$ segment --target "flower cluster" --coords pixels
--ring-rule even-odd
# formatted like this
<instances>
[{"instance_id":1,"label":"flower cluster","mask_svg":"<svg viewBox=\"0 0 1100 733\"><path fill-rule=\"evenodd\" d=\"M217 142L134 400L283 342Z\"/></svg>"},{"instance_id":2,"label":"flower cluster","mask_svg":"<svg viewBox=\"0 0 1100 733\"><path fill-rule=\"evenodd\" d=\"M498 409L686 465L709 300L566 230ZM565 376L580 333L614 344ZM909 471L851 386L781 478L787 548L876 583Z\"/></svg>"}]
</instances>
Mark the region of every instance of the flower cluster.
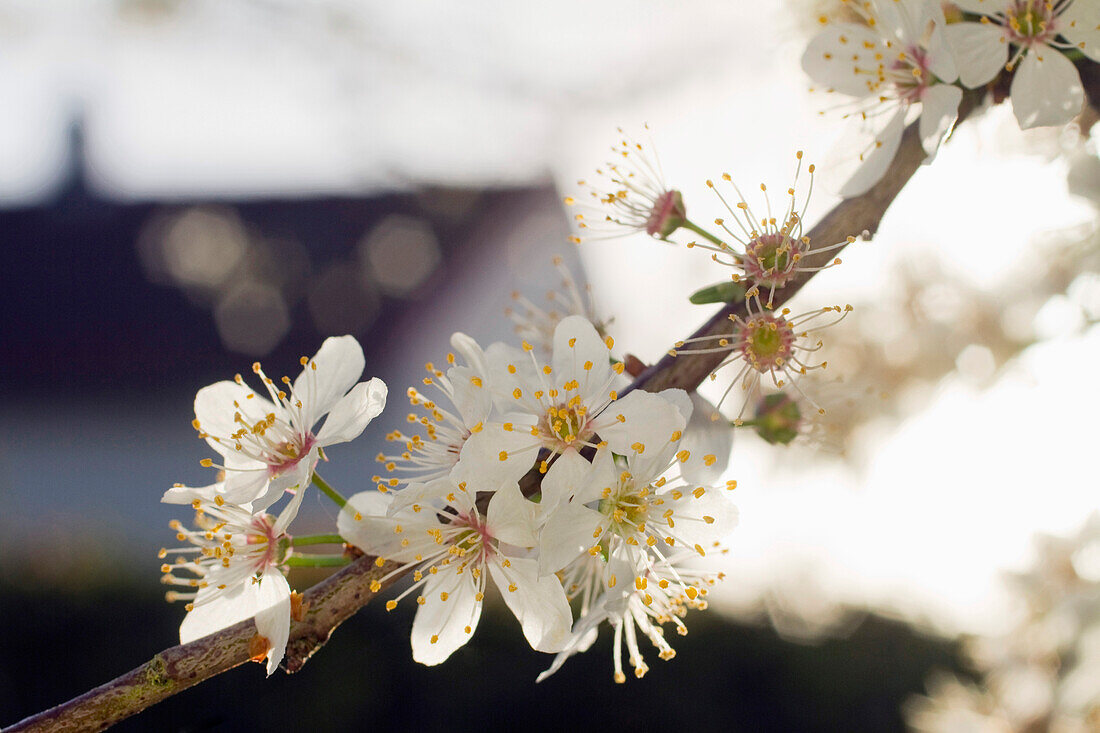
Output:
<instances>
[{"instance_id":1,"label":"flower cluster","mask_svg":"<svg viewBox=\"0 0 1100 733\"><path fill-rule=\"evenodd\" d=\"M930 162L957 119L963 88L981 88L996 81L1003 74L1011 74L1011 100L1021 128L1065 124L1081 111L1084 97L1080 76L1070 56L1100 61L1100 5L1092 0L954 0L951 22L945 17L941 0L840 0L849 17L841 23L821 15L822 29L810 42L802 58L803 70L827 92L851 98L844 115L860 121L840 153L839 193L845 197L863 194L882 178L898 150L906 124L918 119L919 137Z\"/></svg>"},{"instance_id":2,"label":"flower cluster","mask_svg":"<svg viewBox=\"0 0 1100 733\"><path fill-rule=\"evenodd\" d=\"M418 662L437 665L465 643L475 631L489 584L497 587L534 650L559 653L554 669L570 654L588 647L603 619L615 629L615 679L623 681L622 646L638 676L646 670L636 638L640 629L667 659L672 654L660 626L669 621L680 627L685 609L704 607L708 587L717 577L682 566L687 558L708 555L736 523L736 511L719 490L692 482L691 467L716 464L717 455L692 456L681 444L694 407L684 391L619 393L624 364L611 358L613 343L582 316L567 316L556 323L549 359L540 358L534 345L524 341L519 348L498 342L483 350L460 333L452 340L469 366L459 365L452 354L446 370L429 367L427 382L455 404L453 411L410 390L411 399L428 414L410 419L427 433L401 437L407 449L401 456L379 457L393 477L377 477L377 487L351 497L339 518L340 535L363 551L399 564L394 574L412 572L414 583L386 608L413 594L419 607L412 629L413 656ZM574 622L569 600L577 600L580 614Z\"/></svg>"},{"instance_id":3,"label":"flower cluster","mask_svg":"<svg viewBox=\"0 0 1100 733\"><path fill-rule=\"evenodd\" d=\"M200 489L177 485L165 492L162 502L189 505L195 510L195 529L189 530L176 520L171 524L184 548L161 549L160 558L175 557L162 566L164 583L187 589L168 592L168 601L186 600L188 613L179 632L184 644L254 616L258 632L254 651L258 659L266 658L269 675L282 659L288 638L293 598L284 574L293 552L293 539L287 532L312 481L320 481L314 471L327 446L355 439L384 407L388 389L379 378L357 383L365 364L362 348L352 336L327 339L314 357L301 359L302 372L294 382L283 376L279 387L256 362L252 368L263 384L267 397L250 389L241 376L205 387L196 394L194 428L221 457L221 465L204 458L202 465L221 469L218 482ZM266 512L286 495L291 495L277 517Z\"/></svg>"}]
</instances>

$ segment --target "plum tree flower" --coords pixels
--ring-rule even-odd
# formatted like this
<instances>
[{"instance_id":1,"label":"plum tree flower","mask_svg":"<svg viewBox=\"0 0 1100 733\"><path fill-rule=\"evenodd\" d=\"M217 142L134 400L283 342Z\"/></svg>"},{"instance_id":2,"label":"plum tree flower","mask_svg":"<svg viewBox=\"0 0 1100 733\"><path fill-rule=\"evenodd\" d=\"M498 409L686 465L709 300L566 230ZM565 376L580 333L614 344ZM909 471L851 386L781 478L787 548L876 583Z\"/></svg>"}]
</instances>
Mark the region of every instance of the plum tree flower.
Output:
<instances>
[{"instance_id":1,"label":"plum tree flower","mask_svg":"<svg viewBox=\"0 0 1100 733\"><path fill-rule=\"evenodd\" d=\"M395 574L414 568L413 585L385 607L391 611L402 598L418 590L418 610L410 634L414 660L427 665L439 664L468 641L479 622L488 578L499 588L507 605L520 622L526 640L538 651L557 652L567 641L572 617L562 585L554 576L539 577L536 560L526 557L525 549L536 545L535 504L524 499L516 484L503 486L494 493L484 514L475 504L475 491L444 477L428 484L410 486L403 491L444 498L443 508L413 503L394 513L389 508L396 494L367 491L352 496L338 518L339 533L349 542L366 552L402 564ZM382 588L378 580L372 588Z\"/></svg>"},{"instance_id":2,"label":"plum tree flower","mask_svg":"<svg viewBox=\"0 0 1100 733\"><path fill-rule=\"evenodd\" d=\"M607 182L594 183L581 179L576 184L587 191L587 196L580 202L571 196L564 199L566 206L578 206L578 212L574 216L575 224L583 235L570 238L577 243L590 238L589 231L597 237L621 236L635 232L643 232L656 239L666 239L688 221L682 194L667 185L659 161L654 154L652 158L645 146L625 136L620 127L618 132L625 137L611 148L615 160L606 163L606 169L597 169L597 174Z\"/></svg>"},{"instance_id":3,"label":"plum tree flower","mask_svg":"<svg viewBox=\"0 0 1100 733\"><path fill-rule=\"evenodd\" d=\"M643 452L648 444L661 445L668 440L668 436L685 428L687 418L676 404L665 396L638 391L619 399L617 390L612 387L614 379L624 370L621 362L611 365L609 357L613 339L602 340L591 323L579 316L564 317L555 330L552 364L540 364L531 344L524 342L522 351L496 343L486 351L490 380L496 399L505 413L504 422L491 422L465 442L457 469L467 475L482 475L489 485L518 481L534 464L541 448L555 455L605 444L618 453ZM548 459L539 465L544 472L549 465Z\"/></svg>"},{"instance_id":4,"label":"plum tree flower","mask_svg":"<svg viewBox=\"0 0 1100 733\"><path fill-rule=\"evenodd\" d=\"M540 682L557 672L569 658L590 648L597 637L599 625L606 621L613 627L613 678L616 683L626 682L622 659L623 646L636 677L641 678L648 670L638 643L638 631L642 633L658 651L659 658L666 661L675 657L675 651L665 638L663 624L672 623L680 635L688 633L683 619L688 609L706 610L708 588L724 577L720 572L698 570L683 565L683 561L696 557L693 551L680 551L646 567L633 583L613 583L598 596L576 622L569 640L564 649L557 654L550 667L536 678ZM625 571L629 572L629 564L613 555L606 564L609 577L614 578Z\"/></svg>"},{"instance_id":5,"label":"plum tree flower","mask_svg":"<svg viewBox=\"0 0 1100 733\"><path fill-rule=\"evenodd\" d=\"M1061 50L1077 50L1094 61L1100 61L1100 5L1093 0L954 0L962 10L980 15L979 22L958 22L947 27L947 36L958 57L960 82L971 89L990 83L1004 69L1014 72L1010 92L1013 109L1021 128L1065 124L1080 112L1085 99L1079 71Z\"/></svg>"},{"instance_id":6,"label":"plum tree flower","mask_svg":"<svg viewBox=\"0 0 1100 733\"><path fill-rule=\"evenodd\" d=\"M283 376L281 388L265 374L257 361L252 370L261 378L270 400L249 388L238 373L234 381L223 381L203 388L196 394L194 427L210 446L222 456L225 474L224 499L232 504L252 503L252 510L261 511L272 505L287 489L306 489L324 447L353 440L385 406L387 386L377 378L356 384L366 364L360 344L351 336L328 338L313 358L301 357L303 371L294 382ZM314 428L323 417L325 421L317 433ZM203 465L214 466L213 460L205 459Z\"/></svg>"},{"instance_id":7,"label":"plum tree flower","mask_svg":"<svg viewBox=\"0 0 1100 733\"><path fill-rule=\"evenodd\" d=\"M570 315L582 316L591 322L601 336L606 338L611 319L604 320L599 317L594 304L590 287L581 288L561 257L553 257L553 265L562 277L560 289L547 291L546 298L551 308L546 309L534 303L517 291L512 293L512 299L519 308L507 308L505 313L515 325L515 332L520 338L533 344L548 356L552 352L554 331L561 320Z\"/></svg>"},{"instance_id":8,"label":"plum tree flower","mask_svg":"<svg viewBox=\"0 0 1100 733\"><path fill-rule=\"evenodd\" d=\"M836 305L806 312L792 316L789 308L784 308L778 313L763 311L753 313L751 308L746 318L731 314L732 330L726 335L697 337L678 342L669 353L674 356L681 353L717 353L724 352L729 354L710 375L712 379L716 378L717 372L727 365L740 362L741 366L732 382L723 395L719 406L736 384L740 384L746 396L735 422L739 426L750 399L757 393L762 375L768 375L777 390L789 385L816 408L821 415L825 410L810 398L798 385L798 378L813 370L825 369L828 362L810 363L808 357L822 347L822 341L813 341L813 334L837 324L853 307ZM804 328L817 319L831 313L840 314L838 318L822 325ZM694 344L713 344L697 348Z\"/></svg>"},{"instance_id":9,"label":"plum tree flower","mask_svg":"<svg viewBox=\"0 0 1100 733\"><path fill-rule=\"evenodd\" d=\"M433 387L453 406L453 410L428 397L415 387L410 387L407 392L410 404L426 413L421 415L411 413L406 417L409 423L423 427L424 435L395 430L386 435L386 441L403 443L404 450L398 455L379 453L376 458L392 475L388 478L372 477L382 491L413 481L424 482L449 474L457 463L463 446L470 435L481 430L491 411L492 401L483 353L474 340L462 333L454 333L451 339L452 347L466 360L466 365L457 365L454 352L447 355L448 368L446 373L431 363L424 365L429 375L423 379L423 385Z\"/></svg>"},{"instance_id":10,"label":"plum tree flower","mask_svg":"<svg viewBox=\"0 0 1100 733\"><path fill-rule=\"evenodd\" d=\"M640 573L673 549L685 548L705 557L708 548L735 528L738 511L716 490L684 483L674 470L678 464L692 459L686 450L677 452L679 435L674 435L645 454L631 453L618 462L607 448L598 450L588 471L578 463L585 459L567 453L551 468L543 482L542 504L546 517L540 536L539 568L542 574L559 571L583 552L595 556L621 556L633 571ZM611 587L635 578L610 578Z\"/></svg>"},{"instance_id":11,"label":"plum tree flower","mask_svg":"<svg viewBox=\"0 0 1100 733\"><path fill-rule=\"evenodd\" d=\"M850 157L854 173L845 165L837 166L837 178L844 181L838 192L846 198L864 193L882 178L898 149L906 122L919 107L921 141L929 162L956 120L962 91L952 84L958 77L954 57L944 35L945 21L940 3L927 0L844 0L844 5L859 16L864 23L834 23L822 15L823 30L811 40L802 58L802 69L816 82L830 91L855 98L853 114L862 122L851 143L839 146L843 149L855 144L857 152Z\"/></svg>"},{"instance_id":12,"label":"plum tree flower","mask_svg":"<svg viewBox=\"0 0 1100 733\"><path fill-rule=\"evenodd\" d=\"M298 512L304 492L299 491L276 517L263 512L254 513L246 507L228 502L221 492L222 484L197 489L178 487L173 491L176 499L189 502L196 512L196 529L186 529L178 520L171 523L179 541L189 543L186 547L160 550L161 560L174 555L175 561L162 564L162 583L188 589L166 593L167 601L185 600L188 612L180 628L180 643L187 643L254 616L261 647L256 653L267 657L267 674L273 673L282 659L288 639L291 614L291 591L282 571L291 552L290 537L285 531Z\"/></svg>"},{"instance_id":13,"label":"plum tree flower","mask_svg":"<svg viewBox=\"0 0 1100 733\"><path fill-rule=\"evenodd\" d=\"M761 184L767 216L758 216L752 209L730 175L725 172L721 178L733 187L738 199L733 206L710 179L705 183L713 190L730 215L731 219L720 218L715 220L734 244L714 238L710 241L692 242L686 246L711 250L713 261L739 269L732 277L736 283L746 278L751 284L744 297L754 298L760 306L772 308L775 290L784 286L800 273L817 271L841 263L839 257L821 266L810 266L802 262L807 255L841 248L855 241L855 237L820 247L813 247L808 236L803 235L802 222L813 189L814 165L807 166L810 179L809 188L800 211L796 202L796 188L802 167L803 152L799 151L796 155L798 161L793 184L787 189L788 205L778 219L773 213L766 186ZM767 299L763 303L761 292L767 290Z\"/></svg>"}]
</instances>

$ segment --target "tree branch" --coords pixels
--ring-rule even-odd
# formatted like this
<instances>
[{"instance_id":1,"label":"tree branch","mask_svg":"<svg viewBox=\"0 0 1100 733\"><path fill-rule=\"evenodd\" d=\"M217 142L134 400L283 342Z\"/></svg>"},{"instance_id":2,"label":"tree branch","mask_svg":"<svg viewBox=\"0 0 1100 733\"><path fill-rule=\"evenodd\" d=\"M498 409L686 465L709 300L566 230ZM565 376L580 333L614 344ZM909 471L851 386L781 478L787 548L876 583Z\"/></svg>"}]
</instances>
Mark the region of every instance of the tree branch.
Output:
<instances>
[{"instance_id":1,"label":"tree branch","mask_svg":"<svg viewBox=\"0 0 1100 733\"><path fill-rule=\"evenodd\" d=\"M247 662L253 655L250 645L257 631L251 618L207 637L162 651L143 665L72 700L16 723L2 733L100 731L200 682ZM381 578L399 567L391 562L379 565L374 557L364 556L307 590L300 620L293 620L284 665L288 672L297 672L330 637L336 627L404 575L399 573L382 582ZM915 123L906 129L898 153L881 182L866 194L841 202L808 233L812 240L825 243L841 242L848 236L877 230L883 214L925 159ZM627 390L640 388L655 392L672 387L693 391L722 359L721 353L667 356L644 371ZM728 315L745 313L744 301L724 306L693 335L700 336L728 333ZM966 92L959 114L960 123L976 109L985 95L985 89ZM774 294L777 305L787 301L814 275L807 272ZM1100 66L1083 64L1092 102L1100 98ZM833 250L816 261L806 258L809 265L823 265L837 254ZM376 593L369 588L376 579L382 584Z\"/></svg>"}]
</instances>

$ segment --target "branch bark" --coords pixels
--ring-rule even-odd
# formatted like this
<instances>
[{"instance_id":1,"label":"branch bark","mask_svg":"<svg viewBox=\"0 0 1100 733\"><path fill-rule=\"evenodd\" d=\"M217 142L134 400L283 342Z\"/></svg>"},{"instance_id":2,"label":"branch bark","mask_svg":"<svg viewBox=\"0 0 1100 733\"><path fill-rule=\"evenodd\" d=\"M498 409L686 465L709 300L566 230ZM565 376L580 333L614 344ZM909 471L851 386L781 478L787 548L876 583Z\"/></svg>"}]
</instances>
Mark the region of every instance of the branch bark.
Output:
<instances>
[{"instance_id":1,"label":"branch bark","mask_svg":"<svg viewBox=\"0 0 1100 733\"><path fill-rule=\"evenodd\" d=\"M167 649L139 667L76 698L10 726L2 733L99 731L181 691L249 661L252 654L248 648L256 632L253 620L247 620L197 641ZM288 672L297 672L328 639L341 623L402 577L402 573L382 581L382 577L398 568L394 563L378 563L374 557L363 556L304 593L306 607L301 619L293 621L284 666ZM885 177L869 193L841 202L808 233L813 241L831 243L865 232L875 233L887 208L918 169L925 157L915 124L906 128L901 146ZM673 387L693 391L721 360L723 354L683 354L677 357L666 356L643 372L629 388L656 392ZM745 302L724 305L693 335L700 336L728 333L730 314L744 315ZM966 92L959 114L959 123L971 114L983 101L985 89ZM785 303L813 277L809 272L775 293L776 304ZM1091 102L1100 99L1100 66L1085 64ZM808 264L823 264L837 255L835 251L824 254L823 261ZM378 593L369 588L375 579L382 583Z\"/></svg>"}]
</instances>

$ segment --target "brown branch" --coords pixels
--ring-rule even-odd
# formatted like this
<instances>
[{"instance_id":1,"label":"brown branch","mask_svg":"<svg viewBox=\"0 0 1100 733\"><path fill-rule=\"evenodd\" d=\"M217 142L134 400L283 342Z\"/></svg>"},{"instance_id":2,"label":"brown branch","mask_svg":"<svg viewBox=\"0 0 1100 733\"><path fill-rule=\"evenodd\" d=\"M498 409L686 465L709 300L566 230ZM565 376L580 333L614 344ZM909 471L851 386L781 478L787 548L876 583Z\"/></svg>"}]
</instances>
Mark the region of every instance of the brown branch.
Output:
<instances>
[{"instance_id":1,"label":"brown branch","mask_svg":"<svg viewBox=\"0 0 1100 733\"><path fill-rule=\"evenodd\" d=\"M29 717L2 732L47 731L70 733L78 731L100 731L202 681L245 663L253 654L249 647L256 633L253 620L247 620L202 639L165 650L141 666L70 701ZM375 558L365 555L305 592L305 610L301 620L293 621L284 666L288 672L297 672L329 638L337 626L404 575L399 573L383 582L381 578L398 567L391 563L377 564ZM898 153L881 182L864 195L841 202L807 234L815 241L831 243L865 232L874 233L889 205L918 169L925 156L914 125L907 127ZM667 356L641 374L630 387L656 391L672 387L694 390L721 360L722 354L685 354L675 358ZM712 335L727 332L729 314L744 314L744 302L723 306L695 335ZM775 293L775 303L787 302L813 275L809 272ZM982 101L984 90L966 92L960 111L960 122L972 113ZM1091 101L1100 98L1100 69L1095 65L1083 65L1095 78L1087 78ZM382 582L378 592L369 589L374 579ZM824 255L826 261L835 256L835 251Z\"/></svg>"},{"instance_id":2,"label":"brown branch","mask_svg":"<svg viewBox=\"0 0 1100 733\"><path fill-rule=\"evenodd\" d=\"M201 639L163 651L141 666L76 698L5 728L3 733L30 732L71 733L102 730L192 686L247 662L254 655L249 646L257 632L253 620L249 619ZM284 664L288 672L296 672L327 641L336 627L377 595L370 590L370 584L399 567L392 563L377 564L374 557L363 556L330 577L316 584L305 593L302 618L292 623ZM385 582L386 587L399 579L395 577Z\"/></svg>"}]
</instances>

